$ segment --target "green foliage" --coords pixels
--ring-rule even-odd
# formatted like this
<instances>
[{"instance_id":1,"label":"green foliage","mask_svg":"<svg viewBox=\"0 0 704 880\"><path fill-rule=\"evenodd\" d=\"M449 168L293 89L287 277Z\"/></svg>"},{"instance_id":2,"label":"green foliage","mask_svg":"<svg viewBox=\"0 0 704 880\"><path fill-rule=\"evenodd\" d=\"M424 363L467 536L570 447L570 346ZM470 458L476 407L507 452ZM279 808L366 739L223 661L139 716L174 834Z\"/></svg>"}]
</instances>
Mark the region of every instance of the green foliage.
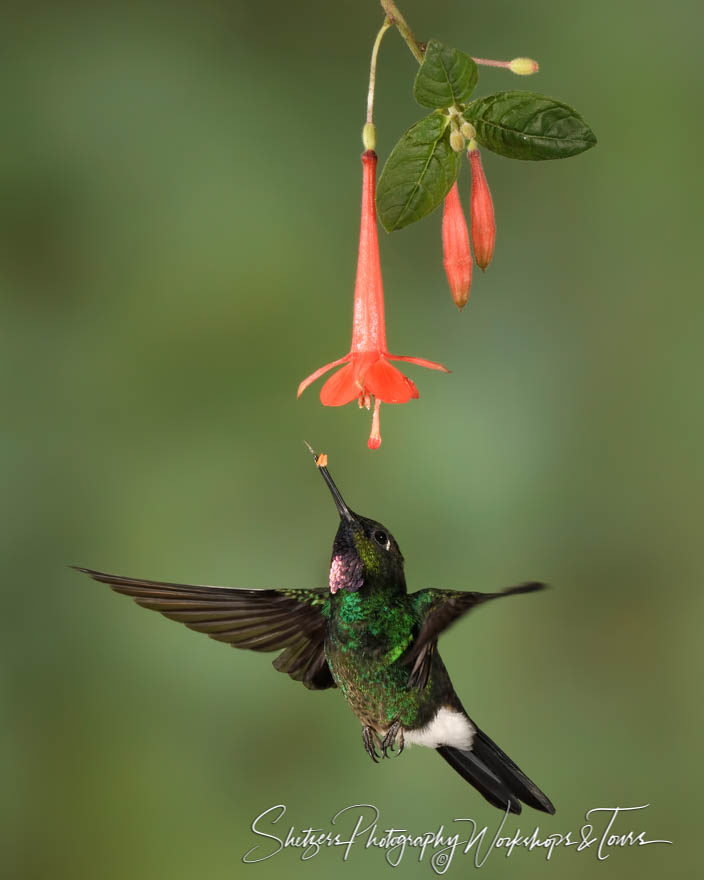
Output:
<instances>
[{"instance_id":1,"label":"green foliage","mask_svg":"<svg viewBox=\"0 0 704 880\"><path fill-rule=\"evenodd\" d=\"M579 114L570 106L541 95L525 91L509 91L479 99L468 105L464 112L465 117L475 125L477 142L506 158L537 160L566 158L583 152L597 144L595 135Z\"/></svg>"},{"instance_id":2,"label":"green foliage","mask_svg":"<svg viewBox=\"0 0 704 880\"><path fill-rule=\"evenodd\" d=\"M392 151L379 178L376 200L378 216L385 229L390 232L404 227L424 217L440 205L456 179L459 169L460 155L453 151L449 143L449 118L441 113L436 112L415 123L402 137Z\"/></svg>"},{"instance_id":3,"label":"green foliage","mask_svg":"<svg viewBox=\"0 0 704 880\"><path fill-rule=\"evenodd\" d=\"M418 103L426 107L441 109L465 103L475 89L478 79L477 66L471 57L458 50L446 47L438 41L432 40L427 43L423 62L417 74L414 85L414 96Z\"/></svg>"},{"instance_id":4,"label":"green foliage","mask_svg":"<svg viewBox=\"0 0 704 880\"><path fill-rule=\"evenodd\" d=\"M475 125L477 141L483 146L507 158L533 160L566 158L584 152L596 144L596 136L577 111L564 103L527 91L509 91L496 94L467 103L478 81L477 66L471 57L432 39L427 45L422 63L414 82L414 95L419 104L436 109L434 113L413 125L395 145L385 165L378 183L376 202L379 219L389 233L424 218L441 204L459 173L460 155L451 149L449 136L452 117L461 123L463 118Z\"/></svg>"}]
</instances>

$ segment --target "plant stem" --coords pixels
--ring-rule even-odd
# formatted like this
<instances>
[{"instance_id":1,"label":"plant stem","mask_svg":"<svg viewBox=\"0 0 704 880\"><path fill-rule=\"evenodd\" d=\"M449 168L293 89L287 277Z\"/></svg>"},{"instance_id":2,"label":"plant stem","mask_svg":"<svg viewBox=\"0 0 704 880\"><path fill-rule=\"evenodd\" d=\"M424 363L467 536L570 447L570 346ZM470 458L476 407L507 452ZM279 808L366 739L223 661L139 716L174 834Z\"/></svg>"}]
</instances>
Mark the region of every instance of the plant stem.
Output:
<instances>
[{"instance_id":1,"label":"plant stem","mask_svg":"<svg viewBox=\"0 0 704 880\"><path fill-rule=\"evenodd\" d=\"M373 112L376 76L376 68L378 53L381 41L384 35L392 23L387 15L376 37L372 52L370 68L369 85L367 104L367 112L366 121L369 125L373 123Z\"/></svg>"},{"instance_id":2,"label":"plant stem","mask_svg":"<svg viewBox=\"0 0 704 880\"><path fill-rule=\"evenodd\" d=\"M474 62L479 65L496 67L509 68L510 66L510 61L504 61L488 59L478 58L473 57Z\"/></svg>"},{"instance_id":3,"label":"plant stem","mask_svg":"<svg viewBox=\"0 0 704 880\"><path fill-rule=\"evenodd\" d=\"M380 0L381 5L385 11L389 20L395 25L419 64L423 62L423 53L409 26L393 1L394 0Z\"/></svg>"}]
</instances>

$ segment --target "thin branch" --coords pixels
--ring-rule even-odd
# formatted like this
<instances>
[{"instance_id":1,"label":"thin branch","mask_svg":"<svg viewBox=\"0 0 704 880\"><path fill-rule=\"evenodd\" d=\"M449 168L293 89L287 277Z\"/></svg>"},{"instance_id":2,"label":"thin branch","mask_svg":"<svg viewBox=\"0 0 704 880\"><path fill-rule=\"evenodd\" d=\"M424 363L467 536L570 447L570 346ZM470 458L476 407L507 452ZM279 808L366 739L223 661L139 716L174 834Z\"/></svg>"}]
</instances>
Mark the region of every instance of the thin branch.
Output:
<instances>
[{"instance_id":1,"label":"thin branch","mask_svg":"<svg viewBox=\"0 0 704 880\"><path fill-rule=\"evenodd\" d=\"M419 64L423 62L423 51L414 36L409 26L393 1L394 0L380 0L381 5L386 13L390 21L395 25Z\"/></svg>"}]
</instances>

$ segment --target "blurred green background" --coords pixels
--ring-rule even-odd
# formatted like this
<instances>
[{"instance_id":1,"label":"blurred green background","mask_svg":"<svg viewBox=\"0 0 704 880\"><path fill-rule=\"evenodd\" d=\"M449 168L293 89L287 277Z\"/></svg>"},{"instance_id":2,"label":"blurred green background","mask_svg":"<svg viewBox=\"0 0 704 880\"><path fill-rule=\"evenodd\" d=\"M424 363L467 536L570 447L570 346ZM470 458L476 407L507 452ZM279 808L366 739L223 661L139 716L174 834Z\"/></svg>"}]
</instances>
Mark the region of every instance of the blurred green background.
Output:
<instances>
[{"instance_id":1,"label":"blurred green background","mask_svg":"<svg viewBox=\"0 0 704 880\"><path fill-rule=\"evenodd\" d=\"M436 586L492 590L527 579L548 580L553 590L482 609L443 638L442 652L462 699L479 722L553 799L559 811L552 819L527 809L506 827L575 833L591 807L651 803L647 812L618 824L676 844L617 851L603 864L587 853L493 855L485 869L493 877L681 877L694 861L701 797L701 373L701 7L700 3L404 2L401 7L420 39L433 36L485 57L535 56L542 71L529 81L485 69L478 94L528 87L576 105L600 138L598 148L566 162L514 163L484 152L499 225L495 261L487 275L476 272L470 303L461 315L452 304L441 265L440 214L381 241L390 350L440 360L453 370L449 377L409 367L422 396L407 406L383 406L381 451L367 451L368 413L320 407L315 388L296 401L296 384L316 367L348 351L360 196L360 139L370 45L383 15L375 2L194 2L4 4L0 47L0 279L5 387L2 660L0 671L0 844L6 876L33 878L323 877L343 867L339 850L302 863L294 850L258 865L242 866L254 816L276 803L289 806L283 825L328 827L331 815L348 804L373 803L382 811L381 824L426 831L468 815L494 828L501 816L426 749L374 767L362 750L359 725L336 690L313 694L270 668L271 655L234 651L143 610L66 567L70 563L151 578L254 587L325 585L336 514L301 440L329 453L332 472L353 508L388 523L406 554L409 589ZM381 53L376 114L382 161L398 135L422 113L410 97L415 62L397 34L388 34ZM349 876L388 877L382 853L356 848L344 868ZM435 876L409 852L401 870L413 877ZM466 876L471 860L456 858L448 874Z\"/></svg>"}]
</instances>

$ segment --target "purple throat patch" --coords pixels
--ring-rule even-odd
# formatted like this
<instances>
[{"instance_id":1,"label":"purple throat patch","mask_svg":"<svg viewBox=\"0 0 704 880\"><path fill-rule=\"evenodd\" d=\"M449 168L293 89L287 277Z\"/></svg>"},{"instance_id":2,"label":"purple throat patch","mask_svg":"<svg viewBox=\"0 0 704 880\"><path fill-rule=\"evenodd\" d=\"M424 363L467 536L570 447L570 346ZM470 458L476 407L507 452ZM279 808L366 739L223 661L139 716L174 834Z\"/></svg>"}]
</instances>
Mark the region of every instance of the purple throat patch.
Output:
<instances>
[{"instance_id":1,"label":"purple throat patch","mask_svg":"<svg viewBox=\"0 0 704 880\"><path fill-rule=\"evenodd\" d=\"M346 554L342 553L334 555L331 562L329 577L329 583L330 591L333 595L343 588L352 591L356 591L360 589L363 583L363 568L360 559L354 554Z\"/></svg>"}]
</instances>

